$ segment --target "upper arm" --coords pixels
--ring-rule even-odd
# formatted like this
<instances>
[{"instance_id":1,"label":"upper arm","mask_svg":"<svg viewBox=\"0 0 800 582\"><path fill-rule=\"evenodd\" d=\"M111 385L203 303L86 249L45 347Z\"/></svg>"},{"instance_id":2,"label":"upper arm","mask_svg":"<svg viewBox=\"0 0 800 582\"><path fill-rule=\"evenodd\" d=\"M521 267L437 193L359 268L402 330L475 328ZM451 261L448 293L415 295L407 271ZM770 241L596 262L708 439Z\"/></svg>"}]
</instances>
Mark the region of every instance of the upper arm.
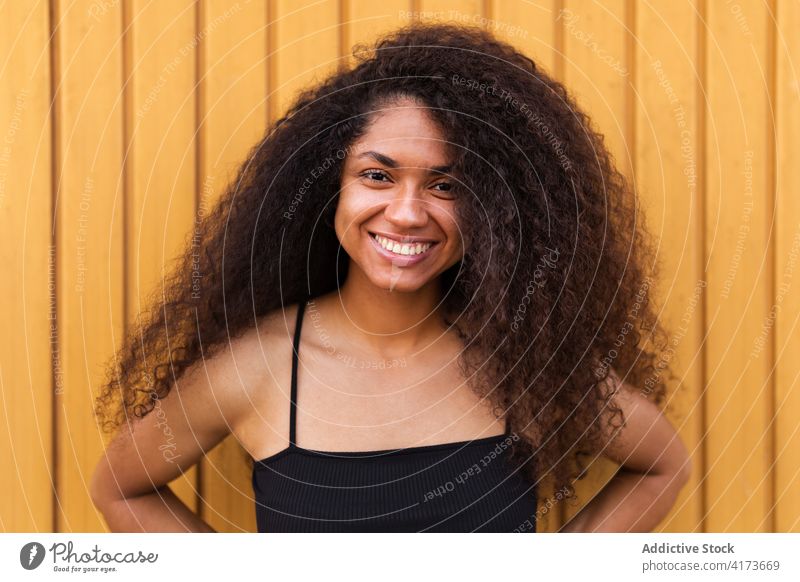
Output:
<instances>
[{"instance_id":1,"label":"upper arm","mask_svg":"<svg viewBox=\"0 0 800 582\"><path fill-rule=\"evenodd\" d=\"M165 397L154 401L152 410L142 418L132 419L122 427L101 458L95 470L91 485L91 497L97 502L146 494L170 482L199 461L206 452L218 444L232 431L232 427L252 404L250 387L255 385L254 378L259 372L249 331L241 337L233 339L212 356L193 363L173 386Z\"/></svg>"},{"instance_id":2,"label":"upper arm","mask_svg":"<svg viewBox=\"0 0 800 582\"><path fill-rule=\"evenodd\" d=\"M688 478L691 466L688 453L677 432L655 403L648 399L635 388L622 381L614 374L608 377L615 387L612 399L615 405L621 409L625 421L622 427L609 426L604 419L604 432L606 439L604 455L626 468L640 472L680 475L682 479Z\"/></svg>"}]
</instances>

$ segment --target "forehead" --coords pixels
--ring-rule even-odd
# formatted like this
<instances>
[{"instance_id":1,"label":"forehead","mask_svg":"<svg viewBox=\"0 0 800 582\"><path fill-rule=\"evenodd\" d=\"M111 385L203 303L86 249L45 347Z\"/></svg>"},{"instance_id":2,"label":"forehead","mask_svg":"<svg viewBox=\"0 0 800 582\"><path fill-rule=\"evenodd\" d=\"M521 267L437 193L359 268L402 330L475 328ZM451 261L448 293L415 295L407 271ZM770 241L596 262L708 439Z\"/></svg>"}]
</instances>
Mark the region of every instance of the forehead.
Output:
<instances>
[{"instance_id":1,"label":"forehead","mask_svg":"<svg viewBox=\"0 0 800 582\"><path fill-rule=\"evenodd\" d=\"M408 102L396 105L386 106L373 116L365 132L353 145L351 159L366 151L377 151L409 165L418 165L412 162L425 162L419 165L442 165L447 163L449 148L443 131L424 106Z\"/></svg>"}]
</instances>

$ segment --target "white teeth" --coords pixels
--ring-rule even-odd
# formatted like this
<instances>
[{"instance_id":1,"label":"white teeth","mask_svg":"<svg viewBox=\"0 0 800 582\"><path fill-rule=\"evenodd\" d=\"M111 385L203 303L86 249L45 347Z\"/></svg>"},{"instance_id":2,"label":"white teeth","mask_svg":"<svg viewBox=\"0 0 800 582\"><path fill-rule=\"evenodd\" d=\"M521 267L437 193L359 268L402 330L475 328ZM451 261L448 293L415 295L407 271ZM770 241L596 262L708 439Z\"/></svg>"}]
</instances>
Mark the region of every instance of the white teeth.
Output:
<instances>
[{"instance_id":1,"label":"white teeth","mask_svg":"<svg viewBox=\"0 0 800 582\"><path fill-rule=\"evenodd\" d=\"M374 237L379 244L385 249L391 252L401 255L414 255L421 254L429 250L433 243L408 243L402 244L398 242L379 235L374 235Z\"/></svg>"}]
</instances>

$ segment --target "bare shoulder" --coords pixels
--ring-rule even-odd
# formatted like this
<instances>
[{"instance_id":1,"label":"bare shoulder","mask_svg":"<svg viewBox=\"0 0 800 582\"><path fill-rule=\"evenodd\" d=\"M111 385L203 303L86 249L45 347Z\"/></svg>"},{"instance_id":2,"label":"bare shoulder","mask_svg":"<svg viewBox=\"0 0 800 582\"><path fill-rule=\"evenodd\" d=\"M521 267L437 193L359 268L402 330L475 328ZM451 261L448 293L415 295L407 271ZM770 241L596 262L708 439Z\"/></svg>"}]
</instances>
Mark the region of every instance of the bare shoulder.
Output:
<instances>
[{"instance_id":1,"label":"bare shoulder","mask_svg":"<svg viewBox=\"0 0 800 582\"><path fill-rule=\"evenodd\" d=\"M235 359L244 363L246 377L248 378L247 389L253 402L264 402L276 399L281 400L284 389L288 384L291 362L292 346L298 303L284 305L271 311L262 316L234 342L232 354Z\"/></svg>"},{"instance_id":2,"label":"bare shoulder","mask_svg":"<svg viewBox=\"0 0 800 582\"><path fill-rule=\"evenodd\" d=\"M261 341L274 342L272 341L291 339L294 329L298 307L298 303L287 304L272 310L259 318L256 327L249 331L260 337Z\"/></svg>"},{"instance_id":3,"label":"bare shoulder","mask_svg":"<svg viewBox=\"0 0 800 582\"><path fill-rule=\"evenodd\" d=\"M228 422L234 425L255 406L270 399L276 382L281 377L282 363L290 353L294 320L293 315L296 311L296 306L292 305L271 312L257 319L249 326L214 346L205 350L200 359L192 364L176 385L177 390L192 390L192 396L197 396L197 387L201 386L215 402Z\"/></svg>"},{"instance_id":4,"label":"bare shoulder","mask_svg":"<svg viewBox=\"0 0 800 582\"><path fill-rule=\"evenodd\" d=\"M291 361L291 354L297 314L299 306L297 303L284 305L271 311L259 318L256 326L248 332L246 340L248 349L252 353L257 351L262 354L263 362L271 368L280 369L287 361Z\"/></svg>"},{"instance_id":5,"label":"bare shoulder","mask_svg":"<svg viewBox=\"0 0 800 582\"><path fill-rule=\"evenodd\" d=\"M213 346L204 346L201 355L176 380L169 392L156 401L150 413L131 421L129 427L120 431L103 456L92 479L91 490L93 499L103 501L144 494L171 481L197 462L231 433L250 450L260 451L265 445L265 435L270 427L254 423L261 416L272 414L277 418L284 409L276 405L274 395L275 378L281 379L288 372L282 358L291 351L281 313L273 313ZM286 319L293 332L293 319ZM287 315L296 313L296 309L287 309Z\"/></svg>"},{"instance_id":6,"label":"bare shoulder","mask_svg":"<svg viewBox=\"0 0 800 582\"><path fill-rule=\"evenodd\" d=\"M269 452L282 446L283 425L288 422L286 413L290 396L292 342L298 305L285 305L262 316L249 328L232 342L227 354L223 357L229 370L237 370L227 389L236 384L235 395L228 395L228 400L234 403L235 408L230 415L230 427L240 444L255 458L263 458Z\"/></svg>"}]
</instances>

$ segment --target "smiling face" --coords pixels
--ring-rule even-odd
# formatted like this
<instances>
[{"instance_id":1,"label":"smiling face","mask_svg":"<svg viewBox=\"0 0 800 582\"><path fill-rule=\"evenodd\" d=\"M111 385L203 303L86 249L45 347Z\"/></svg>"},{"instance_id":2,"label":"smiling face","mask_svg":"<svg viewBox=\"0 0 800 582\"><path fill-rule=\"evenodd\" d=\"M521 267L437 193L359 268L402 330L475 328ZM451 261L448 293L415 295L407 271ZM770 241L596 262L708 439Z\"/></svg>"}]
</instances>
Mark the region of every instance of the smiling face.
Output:
<instances>
[{"instance_id":1,"label":"smiling face","mask_svg":"<svg viewBox=\"0 0 800 582\"><path fill-rule=\"evenodd\" d=\"M422 105L404 99L375 116L364 135L350 149L343 168L340 195L335 218L335 229L342 246L351 259L350 270L360 269L369 281L382 289L413 292L434 281L442 273L463 257L463 244L455 213L454 178L448 174L450 161L444 135Z\"/></svg>"}]
</instances>

